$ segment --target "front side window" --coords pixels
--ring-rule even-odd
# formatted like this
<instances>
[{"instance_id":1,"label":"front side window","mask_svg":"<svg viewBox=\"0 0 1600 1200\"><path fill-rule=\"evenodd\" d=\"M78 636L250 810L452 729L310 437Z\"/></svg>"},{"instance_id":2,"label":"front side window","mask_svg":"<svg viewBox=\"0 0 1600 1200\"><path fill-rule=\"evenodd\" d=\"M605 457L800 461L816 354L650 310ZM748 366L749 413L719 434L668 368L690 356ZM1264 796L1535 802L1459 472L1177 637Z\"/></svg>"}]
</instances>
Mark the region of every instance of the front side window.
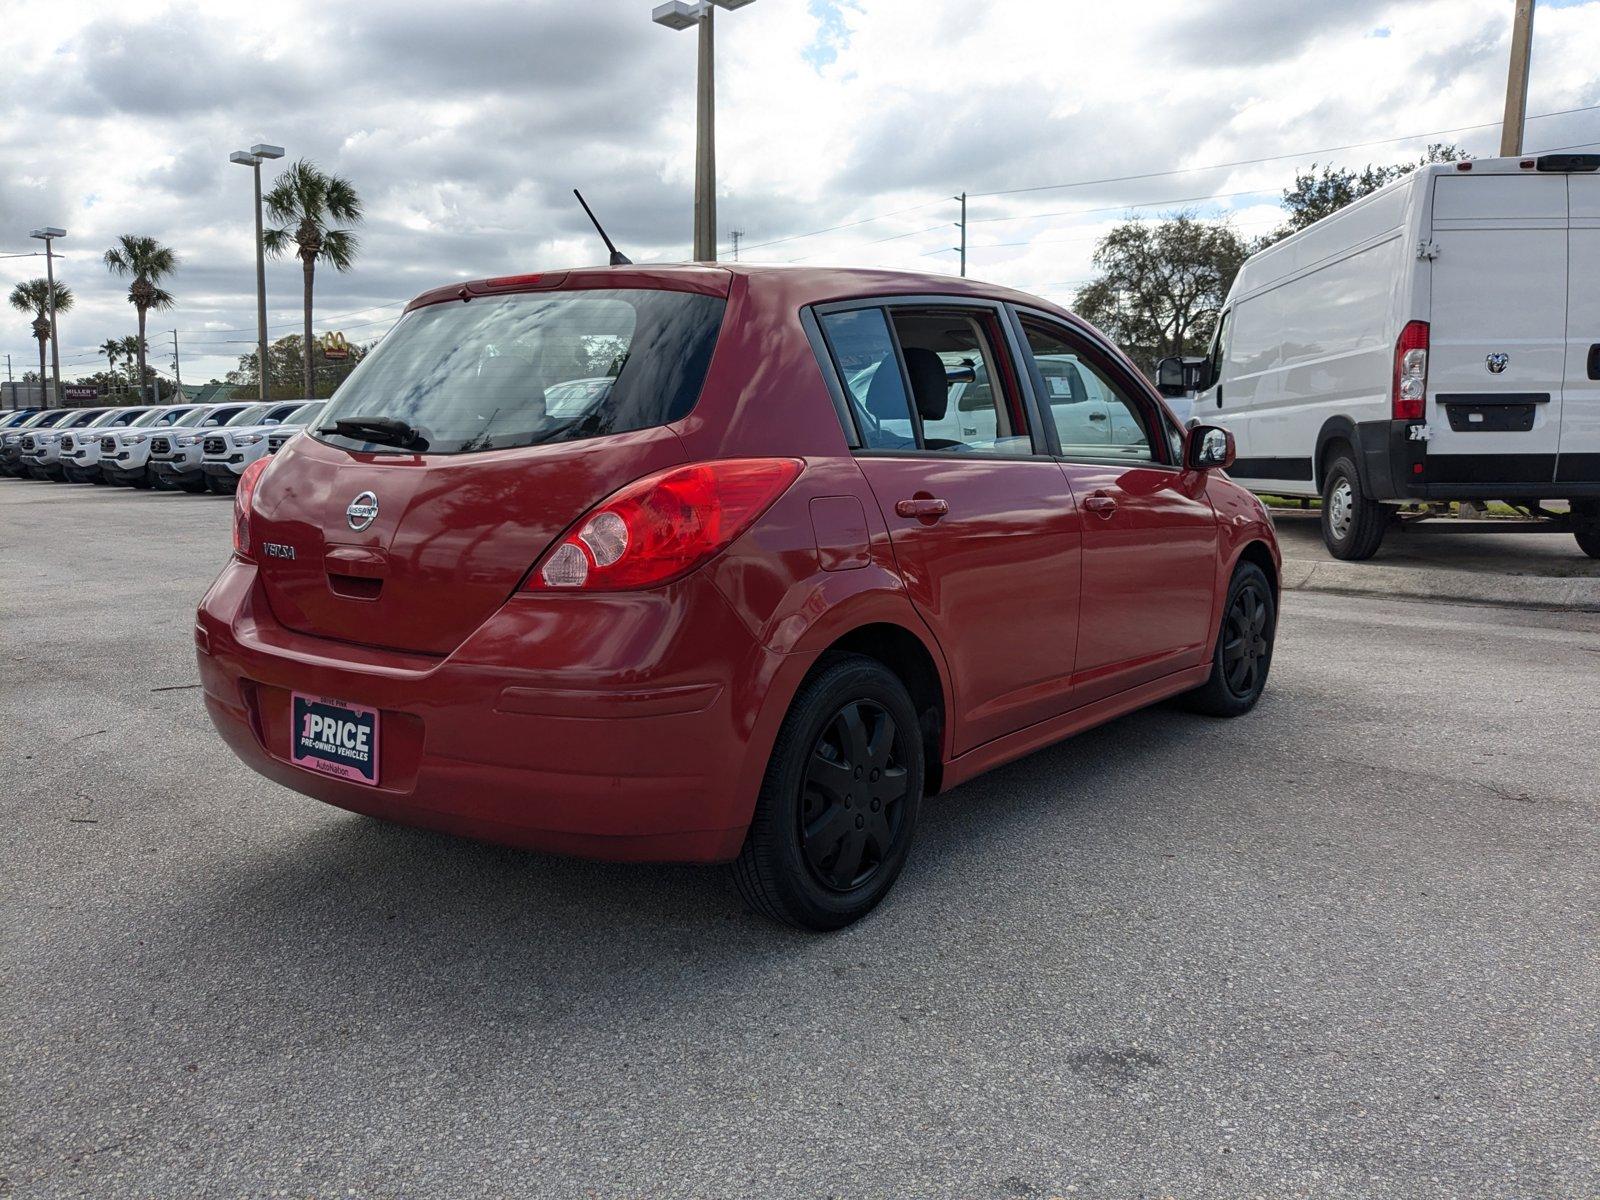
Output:
<instances>
[{"instance_id":1,"label":"front side window","mask_svg":"<svg viewBox=\"0 0 1600 1200\"><path fill-rule=\"evenodd\" d=\"M515 294L436 303L407 313L346 380L312 429L318 435L361 450L384 450L390 443L367 442L354 424L346 434L336 431L338 421L364 417L403 422L412 432L404 448L415 453L463 453L570 440L655 427L683 419L698 401L726 306L718 297L664 290L616 289Z\"/></svg>"},{"instance_id":2,"label":"front side window","mask_svg":"<svg viewBox=\"0 0 1600 1200\"><path fill-rule=\"evenodd\" d=\"M1144 407L1083 354L1075 339L1053 327L1029 321L1023 323L1037 378L1043 384L1043 405L1056 429L1063 457L1144 461L1154 461Z\"/></svg>"}]
</instances>

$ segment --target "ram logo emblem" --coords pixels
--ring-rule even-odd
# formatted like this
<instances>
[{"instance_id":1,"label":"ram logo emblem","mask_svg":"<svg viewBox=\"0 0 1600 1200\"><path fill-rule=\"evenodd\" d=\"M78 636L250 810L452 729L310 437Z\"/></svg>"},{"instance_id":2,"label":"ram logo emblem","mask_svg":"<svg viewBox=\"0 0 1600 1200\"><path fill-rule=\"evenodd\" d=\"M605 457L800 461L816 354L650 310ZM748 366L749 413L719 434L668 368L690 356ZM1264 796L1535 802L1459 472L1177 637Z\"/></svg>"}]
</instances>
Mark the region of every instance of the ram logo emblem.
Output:
<instances>
[{"instance_id":1,"label":"ram logo emblem","mask_svg":"<svg viewBox=\"0 0 1600 1200\"><path fill-rule=\"evenodd\" d=\"M1509 361L1509 355L1501 352L1487 354L1485 361L1489 373L1497 375L1505 371Z\"/></svg>"}]
</instances>

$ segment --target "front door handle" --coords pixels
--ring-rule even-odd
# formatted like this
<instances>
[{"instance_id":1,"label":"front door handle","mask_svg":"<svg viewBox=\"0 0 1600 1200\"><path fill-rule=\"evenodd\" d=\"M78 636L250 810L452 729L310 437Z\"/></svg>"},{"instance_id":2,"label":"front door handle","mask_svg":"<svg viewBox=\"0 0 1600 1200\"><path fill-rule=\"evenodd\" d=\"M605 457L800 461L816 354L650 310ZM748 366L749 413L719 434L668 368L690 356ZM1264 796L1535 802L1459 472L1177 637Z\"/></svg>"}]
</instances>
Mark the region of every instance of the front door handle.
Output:
<instances>
[{"instance_id":1,"label":"front door handle","mask_svg":"<svg viewBox=\"0 0 1600 1200\"><path fill-rule=\"evenodd\" d=\"M1587 358L1587 375L1590 380L1600 380L1600 341L1589 347Z\"/></svg>"},{"instance_id":2,"label":"front door handle","mask_svg":"<svg viewBox=\"0 0 1600 1200\"><path fill-rule=\"evenodd\" d=\"M936 520L948 513L948 503L944 499L928 497L919 497L912 499L903 499L897 502L895 509L897 515L906 518L914 518L928 520Z\"/></svg>"},{"instance_id":3,"label":"front door handle","mask_svg":"<svg viewBox=\"0 0 1600 1200\"><path fill-rule=\"evenodd\" d=\"M1098 492L1086 498L1084 505L1085 509L1107 519L1113 515L1117 507L1115 499L1106 493Z\"/></svg>"},{"instance_id":4,"label":"front door handle","mask_svg":"<svg viewBox=\"0 0 1600 1200\"><path fill-rule=\"evenodd\" d=\"M1223 387L1219 384L1216 391L1215 403L1217 408L1221 408L1223 405Z\"/></svg>"}]
</instances>

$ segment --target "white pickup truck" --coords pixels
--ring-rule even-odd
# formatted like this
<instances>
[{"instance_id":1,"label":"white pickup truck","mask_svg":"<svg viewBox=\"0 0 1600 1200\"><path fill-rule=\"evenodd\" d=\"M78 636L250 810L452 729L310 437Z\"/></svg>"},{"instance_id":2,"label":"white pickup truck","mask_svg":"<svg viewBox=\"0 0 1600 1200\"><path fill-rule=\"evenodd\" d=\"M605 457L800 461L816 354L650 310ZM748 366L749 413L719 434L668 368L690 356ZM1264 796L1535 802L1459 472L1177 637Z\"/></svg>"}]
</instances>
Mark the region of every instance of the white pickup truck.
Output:
<instances>
[{"instance_id":1,"label":"white pickup truck","mask_svg":"<svg viewBox=\"0 0 1600 1200\"><path fill-rule=\"evenodd\" d=\"M82 431L96 426L111 410L104 408L72 409L68 416L59 421L54 427L27 435L22 439L20 473L24 477L42 480L57 480L62 477L60 454L61 439L68 431Z\"/></svg>"},{"instance_id":2,"label":"white pickup truck","mask_svg":"<svg viewBox=\"0 0 1600 1200\"><path fill-rule=\"evenodd\" d=\"M203 492L207 490L202 464L203 454L202 443L214 430L234 424L254 424L269 406L255 402L231 401L210 406L181 425L159 433L151 441L148 467L153 487L164 490L179 489L190 492Z\"/></svg>"},{"instance_id":3,"label":"white pickup truck","mask_svg":"<svg viewBox=\"0 0 1600 1200\"><path fill-rule=\"evenodd\" d=\"M178 421L199 407L191 404L154 407L123 430L106 433L100 440L100 471L109 484L146 488L150 486L148 463L151 437L160 431L168 430Z\"/></svg>"},{"instance_id":4,"label":"white pickup truck","mask_svg":"<svg viewBox=\"0 0 1600 1200\"><path fill-rule=\"evenodd\" d=\"M232 424L209 433L202 441L202 466L207 488L216 494L230 494L236 489L239 477L248 465L268 452L270 435L279 428L295 420L303 410L321 411L322 401L293 400L271 404L254 425Z\"/></svg>"}]
</instances>

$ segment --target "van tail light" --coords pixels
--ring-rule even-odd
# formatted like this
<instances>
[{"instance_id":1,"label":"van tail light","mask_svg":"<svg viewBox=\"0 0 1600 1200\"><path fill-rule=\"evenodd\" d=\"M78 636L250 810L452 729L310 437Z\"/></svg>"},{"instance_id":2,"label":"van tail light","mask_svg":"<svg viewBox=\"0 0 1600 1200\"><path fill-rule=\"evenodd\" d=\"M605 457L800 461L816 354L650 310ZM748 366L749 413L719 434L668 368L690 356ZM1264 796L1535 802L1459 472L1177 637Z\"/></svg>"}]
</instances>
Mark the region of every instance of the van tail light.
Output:
<instances>
[{"instance_id":1,"label":"van tail light","mask_svg":"<svg viewBox=\"0 0 1600 1200\"><path fill-rule=\"evenodd\" d=\"M236 556L251 562L251 531L250 527L252 502L259 478L272 460L264 457L248 465L240 476L234 498L233 548Z\"/></svg>"},{"instance_id":2,"label":"van tail light","mask_svg":"<svg viewBox=\"0 0 1600 1200\"><path fill-rule=\"evenodd\" d=\"M614 591L652 587L685 575L735 541L794 481L803 469L802 461L785 458L753 458L700 462L659 472L629 483L592 510L540 560L523 585L527 591Z\"/></svg>"},{"instance_id":3,"label":"van tail light","mask_svg":"<svg viewBox=\"0 0 1600 1200\"><path fill-rule=\"evenodd\" d=\"M1429 323L1421 321L1411 321L1403 328L1395 349L1392 415L1394 420L1420 420L1424 418L1429 342Z\"/></svg>"}]
</instances>

